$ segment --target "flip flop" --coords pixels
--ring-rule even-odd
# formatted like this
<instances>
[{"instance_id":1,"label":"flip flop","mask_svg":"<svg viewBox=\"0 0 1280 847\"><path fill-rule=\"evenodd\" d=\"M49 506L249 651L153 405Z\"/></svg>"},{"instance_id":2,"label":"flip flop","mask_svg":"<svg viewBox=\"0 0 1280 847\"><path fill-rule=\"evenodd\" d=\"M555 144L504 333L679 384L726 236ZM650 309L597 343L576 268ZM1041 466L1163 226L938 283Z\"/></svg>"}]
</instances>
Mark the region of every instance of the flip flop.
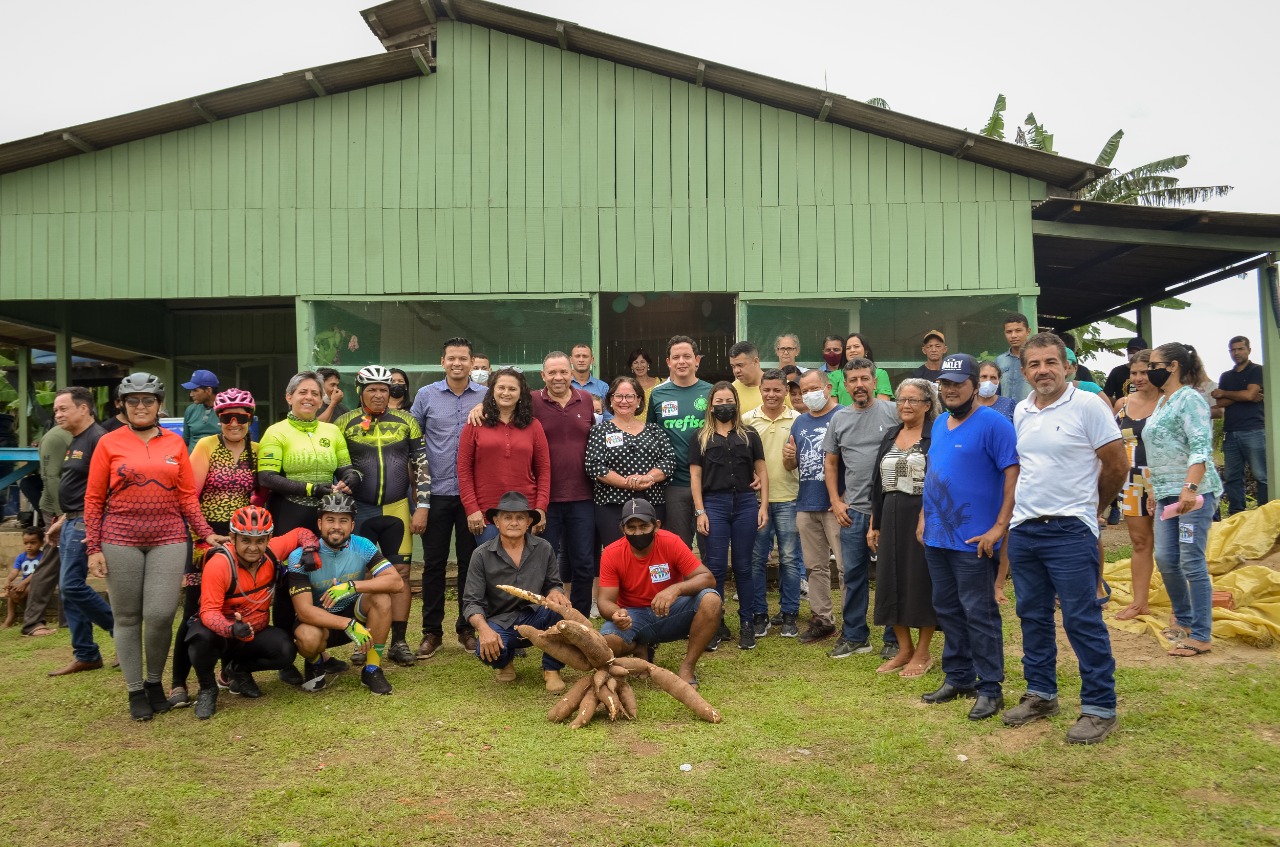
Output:
<instances>
[{"instance_id":1,"label":"flip flop","mask_svg":"<svg viewBox=\"0 0 1280 847\"><path fill-rule=\"evenodd\" d=\"M1180 642L1173 647L1168 653L1169 656L1177 658L1191 658L1207 654L1212 652L1212 648L1200 648L1184 642ZM1192 651L1189 653L1180 653L1179 650Z\"/></svg>"},{"instance_id":2,"label":"flip flop","mask_svg":"<svg viewBox=\"0 0 1280 847\"><path fill-rule=\"evenodd\" d=\"M693 689L697 690L699 687L699 681L697 675L695 674L692 680L687 682Z\"/></svg>"},{"instance_id":3,"label":"flip flop","mask_svg":"<svg viewBox=\"0 0 1280 847\"><path fill-rule=\"evenodd\" d=\"M44 637L55 634L56 630L51 628L42 626L34 630L30 633L24 633L22 637Z\"/></svg>"},{"instance_id":4,"label":"flip flop","mask_svg":"<svg viewBox=\"0 0 1280 847\"><path fill-rule=\"evenodd\" d=\"M934 665L934 659L931 657L927 663L922 667L913 668L909 665L903 667L899 672L900 678L906 678L910 679L924 676Z\"/></svg>"}]
</instances>

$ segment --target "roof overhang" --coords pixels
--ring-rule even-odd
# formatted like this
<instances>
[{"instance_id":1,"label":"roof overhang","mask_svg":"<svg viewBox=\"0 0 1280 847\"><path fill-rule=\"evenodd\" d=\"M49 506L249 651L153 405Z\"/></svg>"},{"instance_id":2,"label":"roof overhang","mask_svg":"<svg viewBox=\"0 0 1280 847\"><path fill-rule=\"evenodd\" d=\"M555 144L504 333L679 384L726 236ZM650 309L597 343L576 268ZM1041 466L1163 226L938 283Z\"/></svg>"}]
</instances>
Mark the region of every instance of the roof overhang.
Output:
<instances>
[{"instance_id":1,"label":"roof overhang","mask_svg":"<svg viewBox=\"0 0 1280 847\"><path fill-rule=\"evenodd\" d=\"M1186 293L1272 263L1280 248L1280 215L1250 214L1175 208L1157 208L1053 198L1035 207L1032 225L1040 324L1062 329L1076 327Z\"/></svg>"}]
</instances>

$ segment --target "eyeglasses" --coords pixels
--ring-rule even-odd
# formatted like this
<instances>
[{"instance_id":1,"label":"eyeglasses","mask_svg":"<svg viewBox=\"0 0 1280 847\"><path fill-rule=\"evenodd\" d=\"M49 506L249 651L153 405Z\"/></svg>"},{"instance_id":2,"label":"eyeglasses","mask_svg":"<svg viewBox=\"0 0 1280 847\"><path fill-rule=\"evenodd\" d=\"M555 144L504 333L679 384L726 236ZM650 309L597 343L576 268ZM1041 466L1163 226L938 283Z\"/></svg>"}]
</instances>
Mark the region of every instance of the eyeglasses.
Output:
<instances>
[{"instance_id":1,"label":"eyeglasses","mask_svg":"<svg viewBox=\"0 0 1280 847\"><path fill-rule=\"evenodd\" d=\"M218 415L219 421L223 424L247 424L252 420L252 416L244 413L227 413Z\"/></svg>"},{"instance_id":2,"label":"eyeglasses","mask_svg":"<svg viewBox=\"0 0 1280 847\"><path fill-rule=\"evenodd\" d=\"M794 346L779 346L775 347L776 351L788 351L793 352L799 349L798 347Z\"/></svg>"},{"instance_id":3,"label":"eyeglasses","mask_svg":"<svg viewBox=\"0 0 1280 847\"><path fill-rule=\"evenodd\" d=\"M135 396L126 397L124 401L126 406L133 407L141 406L146 407L150 407L158 405L159 401L157 397L153 396Z\"/></svg>"},{"instance_id":4,"label":"eyeglasses","mask_svg":"<svg viewBox=\"0 0 1280 847\"><path fill-rule=\"evenodd\" d=\"M1168 370L1170 363L1166 362L1148 361L1148 369Z\"/></svg>"},{"instance_id":5,"label":"eyeglasses","mask_svg":"<svg viewBox=\"0 0 1280 847\"><path fill-rule=\"evenodd\" d=\"M612 399L615 401L621 400L622 401L638 401L638 395L632 394L615 394Z\"/></svg>"},{"instance_id":6,"label":"eyeglasses","mask_svg":"<svg viewBox=\"0 0 1280 847\"><path fill-rule=\"evenodd\" d=\"M899 398L895 401L898 406L906 405L915 406L923 405L930 402L924 399L906 398Z\"/></svg>"}]
</instances>

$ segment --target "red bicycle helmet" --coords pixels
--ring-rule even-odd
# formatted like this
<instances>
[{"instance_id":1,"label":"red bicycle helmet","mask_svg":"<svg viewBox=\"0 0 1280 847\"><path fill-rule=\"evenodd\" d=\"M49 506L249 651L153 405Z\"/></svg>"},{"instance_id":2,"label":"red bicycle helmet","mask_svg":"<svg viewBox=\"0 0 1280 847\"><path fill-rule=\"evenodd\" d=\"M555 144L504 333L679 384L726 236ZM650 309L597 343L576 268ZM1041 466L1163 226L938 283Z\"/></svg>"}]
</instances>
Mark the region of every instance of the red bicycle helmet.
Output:
<instances>
[{"instance_id":1,"label":"red bicycle helmet","mask_svg":"<svg viewBox=\"0 0 1280 847\"><path fill-rule=\"evenodd\" d=\"M218 413L231 408L245 408L252 412L256 408L253 396L249 391L233 387L215 395L214 412Z\"/></svg>"},{"instance_id":2,"label":"red bicycle helmet","mask_svg":"<svg viewBox=\"0 0 1280 847\"><path fill-rule=\"evenodd\" d=\"M273 519L269 511L259 506L250 505L239 508L233 515L230 522L230 532L236 534L255 537L271 536L273 532Z\"/></svg>"}]
</instances>

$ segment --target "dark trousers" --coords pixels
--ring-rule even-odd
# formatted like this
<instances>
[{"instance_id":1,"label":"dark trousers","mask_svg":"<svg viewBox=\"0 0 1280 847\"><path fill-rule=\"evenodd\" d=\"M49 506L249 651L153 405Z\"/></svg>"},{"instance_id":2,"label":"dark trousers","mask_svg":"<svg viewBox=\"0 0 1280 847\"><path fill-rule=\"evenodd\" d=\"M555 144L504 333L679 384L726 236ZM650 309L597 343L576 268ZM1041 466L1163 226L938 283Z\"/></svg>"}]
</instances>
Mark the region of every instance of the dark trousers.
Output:
<instances>
[{"instance_id":1,"label":"dark trousers","mask_svg":"<svg viewBox=\"0 0 1280 847\"><path fill-rule=\"evenodd\" d=\"M546 525L543 536L553 547L561 564L561 580L571 583L570 601L574 608L584 615L588 615L591 605L592 585L595 574L595 562L593 549L595 536L595 522L593 502L588 500L548 504Z\"/></svg>"},{"instance_id":2,"label":"dark trousers","mask_svg":"<svg viewBox=\"0 0 1280 847\"><path fill-rule=\"evenodd\" d=\"M175 641L179 644L185 644L190 622L199 612L201 589L200 585L183 586L183 606ZM174 651L172 663L172 687L185 687L192 666L189 660L187 652L179 649Z\"/></svg>"},{"instance_id":3,"label":"dark trousers","mask_svg":"<svg viewBox=\"0 0 1280 847\"><path fill-rule=\"evenodd\" d=\"M98 592L87 584L88 568L84 537L84 521L82 517L65 521L59 539L59 549L61 564L60 582L62 602L70 631L73 654L78 661L89 662L100 661L102 657L94 636L93 628L95 624L110 633L114 630L114 616L111 608Z\"/></svg>"},{"instance_id":4,"label":"dark trousers","mask_svg":"<svg viewBox=\"0 0 1280 847\"><path fill-rule=\"evenodd\" d=\"M46 544L41 556L41 565L30 578L26 598L26 607L23 620L22 633L26 635L45 625L46 612L59 586L61 565L57 545ZM60 601L58 607L60 626L66 626L66 616Z\"/></svg>"},{"instance_id":5,"label":"dark trousers","mask_svg":"<svg viewBox=\"0 0 1280 847\"><path fill-rule=\"evenodd\" d=\"M292 665L296 656L296 647L292 638L285 631L271 625L254 634L254 638L247 642L226 638L215 633L196 618L188 622L186 640L187 654L202 689L216 686L215 669L217 661L222 660L225 668L238 672L251 672L282 669Z\"/></svg>"},{"instance_id":6,"label":"dark trousers","mask_svg":"<svg viewBox=\"0 0 1280 847\"><path fill-rule=\"evenodd\" d=\"M758 527L759 502L753 492L739 493L725 491L721 492L704 492L703 500L710 526L710 533L705 542L706 565L716 580L716 589L723 599L725 582L731 556L736 588L740 599L739 614L742 627L751 627L753 622L752 606L754 593L751 559Z\"/></svg>"},{"instance_id":7,"label":"dark trousers","mask_svg":"<svg viewBox=\"0 0 1280 847\"><path fill-rule=\"evenodd\" d=\"M932 600L938 624L945 638L941 662L946 681L960 688L976 688L982 696L996 697L1001 695L1004 676L1003 632L1002 623L993 589L999 561L996 557L980 557L973 551L962 551L925 546L925 556L932 585Z\"/></svg>"},{"instance_id":8,"label":"dark trousers","mask_svg":"<svg viewBox=\"0 0 1280 847\"><path fill-rule=\"evenodd\" d=\"M468 529L465 508L459 496L432 494L426 529L423 534L424 564L422 587L423 633L442 635L445 604L445 576L451 535L454 542L457 561L457 579L458 615L455 622L455 631L460 634L471 632L471 628L462 615L462 599L471 557L477 545L477 539Z\"/></svg>"},{"instance_id":9,"label":"dark trousers","mask_svg":"<svg viewBox=\"0 0 1280 847\"><path fill-rule=\"evenodd\" d=\"M505 668L513 659L515 650L519 647L529 647L529 642L522 640L516 630L517 626L528 625L540 630L545 629L560 621L560 616L550 609L539 606L531 606L521 612L509 628L499 626L489 622L490 626L502 641L502 651L498 658L492 661L481 659L485 664L495 668ZM544 653L542 657L542 670L559 670L564 667L563 663ZM477 640L476 655L480 657L480 646Z\"/></svg>"},{"instance_id":10,"label":"dark trousers","mask_svg":"<svg viewBox=\"0 0 1280 847\"><path fill-rule=\"evenodd\" d=\"M1023 667L1028 691L1049 700L1057 696L1057 643L1055 621L1055 596L1060 603L1063 628L1077 658L1081 681L1081 712L1103 718L1113 717L1116 711L1115 668L1108 631L1100 610L1107 600L1096 597L1100 566L1096 536L1082 520L1068 517L1043 523L1027 521L1009 530L1010 572L1014 582L1016 606L1023 634Z\"/></svg>"}]
</instances>

